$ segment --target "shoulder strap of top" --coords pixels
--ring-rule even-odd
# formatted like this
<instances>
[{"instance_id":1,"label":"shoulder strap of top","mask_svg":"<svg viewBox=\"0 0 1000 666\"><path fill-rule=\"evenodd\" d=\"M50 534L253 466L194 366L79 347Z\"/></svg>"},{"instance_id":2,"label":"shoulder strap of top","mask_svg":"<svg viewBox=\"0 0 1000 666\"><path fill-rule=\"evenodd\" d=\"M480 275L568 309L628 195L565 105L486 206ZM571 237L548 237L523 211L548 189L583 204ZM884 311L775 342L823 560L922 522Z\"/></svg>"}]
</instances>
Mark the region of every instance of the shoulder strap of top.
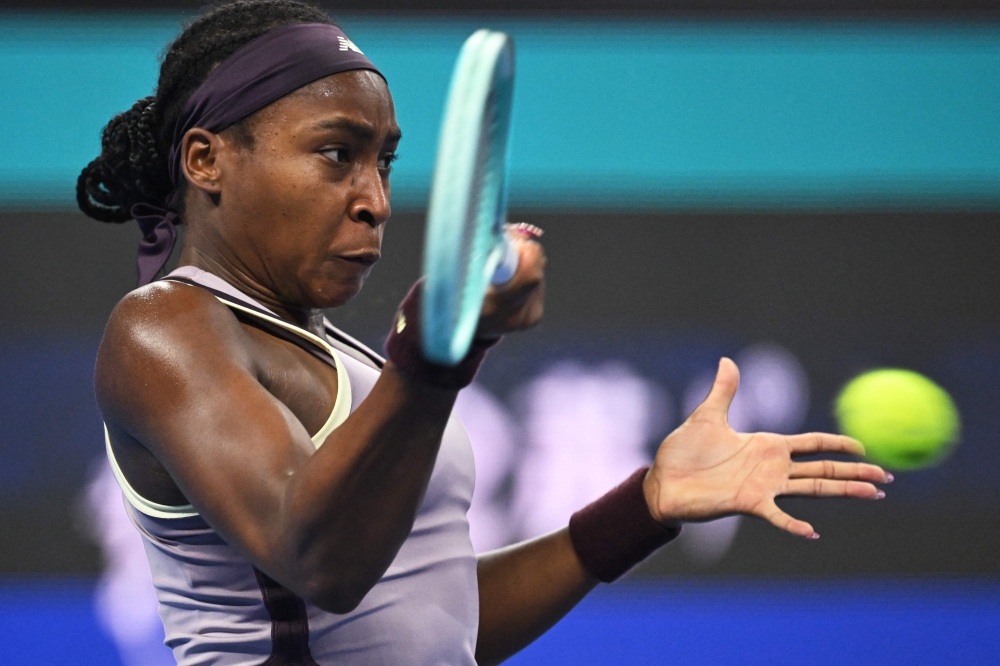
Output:
<instances>
[{"instance_id":1,"label":"shoulder strap of top","mask_svg":"<svg viewBox=\"0 0 1000 666\"><path fill-rule=\"evenodd\" d=\"M313 337L308 331L295 327L294 338L287 329L288 325L284 322L275 327L271 322L275 320L274 313L252 304L249 300L236 300L224 292L186 277L176 276L168 276L162 279L199 287L213 294L219 300L228 306L239 306L234 311L239 318L247 323L258 327L276 336L301 346L301 333L306 333ZM370 348L348 334L334 326L325 316L323 322L328 344L365 365L380 370L384 367L385 360ZM241 316L241 310L249 311L254 317ZM318 349L314 347L307 350L313 353Z\"/></svg>"},{"instance_id":2,"label":"shoulder strap of top","mask_svg":"<svg viewBox=\"0 0 1000 666\"><path fill-rule=\"evenodd\" d=\"M331 344L341 351L364 364L379 370L384 367L385 359L356 339L337 328L325 317L323 321L327 337L331 340Z\"/></svg>"},{"instance_id":3,"label":"shoulder strap of top","mask_svg":"<svg viewBox=\"0 0 1000 666\"><path fill-rule=\"evenodd\" d=\"M163 279L198 287L209 291L221 302L232 310L238 319L298 346L312 355L335 369L338 376L338 389L334 407L326 423L312 438L317 448L323 443L328 435L346 419L350 412L352 401L350 381L346 369L335 350L328 341L304 329L279 319L271 313L250 303L237 301L227 294L186 278L169 276Z\"/></svg>"}]
</instances>

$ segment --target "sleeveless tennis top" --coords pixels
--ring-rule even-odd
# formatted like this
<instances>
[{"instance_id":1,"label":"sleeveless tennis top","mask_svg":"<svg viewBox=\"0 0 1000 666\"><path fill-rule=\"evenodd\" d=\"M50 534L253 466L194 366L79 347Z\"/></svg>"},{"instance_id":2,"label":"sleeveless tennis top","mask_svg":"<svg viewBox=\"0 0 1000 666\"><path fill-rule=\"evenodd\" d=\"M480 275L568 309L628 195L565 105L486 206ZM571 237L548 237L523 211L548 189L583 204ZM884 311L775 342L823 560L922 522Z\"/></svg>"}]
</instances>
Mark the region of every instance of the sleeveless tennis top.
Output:
<instances>
[{"instance_id":1,"label":"sleeveless tennis top","mask_svg":"<svg viewBox=\"0 0 1000 666\"><path fill-rule=\"evenodd\" d=\"M475 476L470 441L461 422L453 415L447 423L437 460L411 532L386 573L355 610L343 615L326 612L299 598L244 559L201 518L194 506L169 507L142 498L125 480L108 442L107 450L111 465L125 496L128 514L143 538L167 639L179 666L396 666L474 666L479 610L476 564L466 516L472 497ZM360 405L378 378L382 358L326 321L326 340L283 321L266 308L217 277L194 267L181 267L165 278L208 289L243 321L301 346L335 368L339 378L336 403L324 426L311 437L316 447Z\"/></svg>"}]
</instances>

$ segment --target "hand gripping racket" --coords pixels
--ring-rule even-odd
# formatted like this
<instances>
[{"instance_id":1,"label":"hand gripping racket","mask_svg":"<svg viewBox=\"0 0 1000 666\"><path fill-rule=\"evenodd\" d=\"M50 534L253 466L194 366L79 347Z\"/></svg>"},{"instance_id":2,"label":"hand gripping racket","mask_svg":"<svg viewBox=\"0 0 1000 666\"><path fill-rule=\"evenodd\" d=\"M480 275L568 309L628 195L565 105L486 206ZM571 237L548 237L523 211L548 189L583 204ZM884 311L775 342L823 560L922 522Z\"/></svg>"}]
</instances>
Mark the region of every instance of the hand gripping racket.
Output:
<instances>
[{"instance_id":1,"label":"hand gripping racket","mask_svg":"<svg viewBox=\"0 0 1000 666\"><path fill-rule=\"evenodd\" d=\"M424 263L425 282L422 303L422 339L424 356L433 362L454 366L466 356L474 335L488 284L502 284L510 280L518 266L518 253L505 235L506 198L505 173L514 76L513 42L507 34L481 29L469 37L461 49L451 80L440 137L427 218Z\"/></svg>"}]
</instances>

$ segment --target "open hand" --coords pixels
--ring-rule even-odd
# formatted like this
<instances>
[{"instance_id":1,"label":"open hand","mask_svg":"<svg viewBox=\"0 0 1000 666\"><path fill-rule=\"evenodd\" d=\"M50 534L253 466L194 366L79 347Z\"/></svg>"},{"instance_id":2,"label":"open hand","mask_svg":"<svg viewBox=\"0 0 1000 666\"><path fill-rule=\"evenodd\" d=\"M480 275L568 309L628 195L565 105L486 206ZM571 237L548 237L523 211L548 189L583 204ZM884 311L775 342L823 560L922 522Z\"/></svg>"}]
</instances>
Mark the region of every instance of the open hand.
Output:
<instances>
[{"instance_id":1,"label":"open hand","mask_svg":"<svg viewBox=\"0 0 1000 666\"><path fill-rule=\"evenodd\" d=\"M809 523L793 518L775 505L775 498L784 495L881 499L885 494L873 484L891 482L893 477L879 467L871 464L825 460L797 462L794 457L820 453L843 453L863 455L864 447L853 438L823 433L810 433L790 436L767 433L737 433L728 425L727 414L739 383L739 371L733 360L722 358L715 382L708 396L686 421L663 441L644 482L644 492L652 515L665 524L704 521L735 514L755 515L790 533L814 539L819 536Z\"/></svg>"}]
</instances>

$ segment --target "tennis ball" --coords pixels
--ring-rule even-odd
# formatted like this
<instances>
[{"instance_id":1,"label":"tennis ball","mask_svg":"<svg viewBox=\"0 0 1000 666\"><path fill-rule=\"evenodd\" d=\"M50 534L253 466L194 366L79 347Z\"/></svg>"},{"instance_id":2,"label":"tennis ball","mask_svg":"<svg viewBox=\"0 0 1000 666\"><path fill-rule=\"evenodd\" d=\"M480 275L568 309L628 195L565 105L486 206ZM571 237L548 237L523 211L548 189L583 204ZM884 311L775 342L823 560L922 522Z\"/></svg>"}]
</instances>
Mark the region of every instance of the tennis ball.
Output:
<instances>
[{"instance_id":1,"label":"tennis ball","mask_svg":"<svg viewBox=\"0 0 1000 666\"><path fill-rule=\"evenodd\" d=\"M835 411L841 432L862 442L866 449L866 458L879 465L898 470L910 470L932 466L946 457L959 435L960 419L954 403L948 393L931 380L915 372L899 369L878 369L858 375L843 388L836 401Z\"/></svg>"}]
</instances>

